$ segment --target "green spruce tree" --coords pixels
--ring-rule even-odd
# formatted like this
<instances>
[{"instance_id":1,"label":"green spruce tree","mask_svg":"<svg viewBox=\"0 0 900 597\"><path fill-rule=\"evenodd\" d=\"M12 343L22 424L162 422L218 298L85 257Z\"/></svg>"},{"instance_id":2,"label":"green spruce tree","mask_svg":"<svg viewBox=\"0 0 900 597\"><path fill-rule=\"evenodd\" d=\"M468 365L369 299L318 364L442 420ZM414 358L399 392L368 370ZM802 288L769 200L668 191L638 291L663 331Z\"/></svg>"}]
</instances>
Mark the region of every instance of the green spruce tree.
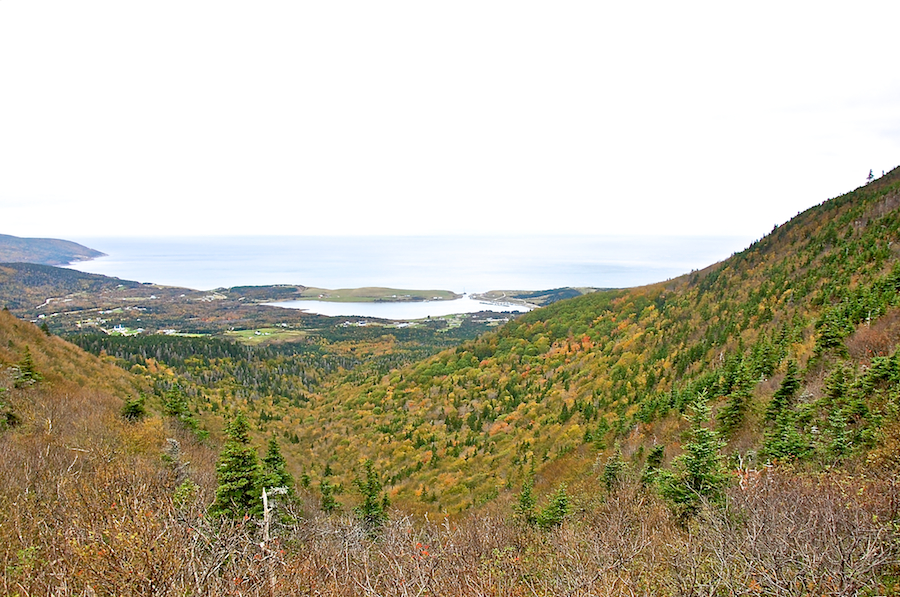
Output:
<instances>
[{"instance_id":1,"label":"green spruce tree","mask_svg":"<svg viewBox=\"0 0 900 597\"><path fill-rule=\"evenodd\" d=\"M665 456L665 446L661 445L655 445L651 450L646 459L644 469L641 478L642 485L646 486L656 481Z\"/></svg>"},{"instance_id":2,"label":"green spruce tree","mask_svg":"<svg viewBox=\"0 0 900 597\"><path fill-rule=\"evenodd\" d=\"M330 514L338 509L338 504L334 496L335 489L333 484L327 478L323 478L320 485L321 499L321 508L326 514Z\"/></svg>"},{"instance_id":3,"label":"green spruce tree","mask_svg":"<svg viewBox=\"0 0 900 597\"><path fill-rule=\"evenodd\" d=\"M287 489L288 495L293 495L294 480L292 476L286 469L286 463L285 459L281 453L278 443L275 437L271 437L269 441L266 454L263 459L264 475L263 483L267 488L278 487L283 487Z\"/></svg>"},{"instance_id":4,"label":"green spruce tree","mask_svg":"<svg viewBox=\"0 0 900 597\"><path fill-rule=\"evenodd\" d=\"M21 360L17 363L14 384L14 388L21 388L32 385L44 379L37 371L32 355L28 346L26 346Z\"/></svg>"},{"instance_id":5,"label":"green spruce tree","mask_svg":"<svg viewBox=\"0 0 900 597\"><path fill-rule=\"evenodd\" d=\"M680 519L685 520L697 514L705 502L720 506L724 500L724 489L728 480L719 451L723 444L719 438L719 434L708 426L710 411L705 396L700 395L692 402L687 418L690 424L689 438L684 447L684 453L674 460L674 470L661 472L659 479L661 494L668 502L672 510Z\"/></svg>"},{"instance_id":6,"label":"green spruce tree","mask_svg":"<svg viewBox=\"0 0 900 597\"><path fill-rule=\"evenodd\" d=\"M784 461L793 461L801 459L808 455L811 448L808 441L801 435L796 413L792 410L786 408L779 412L771 429L765 431L762 449L763 455L768 459Z\"/></svg>"},{"instance_id":7,"label":"green spruce tree","mask_svg":"<svg viewBox=\"0 0 900 597\"><path fill-rule=\"evenodd\" d=\"M362 523L370 533L375 533L388 519L387 510L389 506L387 495L382 492L382 483L371 460L366 460L364 464L363 476L356 479L354 483L363 497L363 501L354 511Z\"/></svg>"},{"instance_id":8,"label":"green spruce tree","mask_svg":"<svg viewBox=\"0 0 900 597\"><path fill-rule=\"evenodd\" d=\"M617 489L621 482L625 472L625 464L623 460L620 444L616 443L613 454L607 459L602 476L603 482L607 492L612 492Z\"/></svg>"},{"instance_id":9,"label":"green spruce tree","mask_svg":"<svg viewBox=\"0 0 900 597\"><path fill-rule=\"evenodd\" d=\"M514 508L516 517L524 524L530 526L536 522L535 508L536 504L533 492L534 481L533 474L529 474L523 482L522 490L518 497L517 503Z\"/></svg>"},{"instance_id":10,"label":"green spruce tree","mask_svg":"<svg viewBox=\"0 0 900 597\"><path fill-rule=\"evenodd\" d=\"M165 414L176 419L186 428L197 432L199 429L199 423L195 416L190 412L187 395L181 387L176 384L163 395L163 406Z\"/></svg>"},{"instance_id":11,"label":"green spruce tree","mask_svg":"<svg viewBox=\"0 0 900 597\"><path fill-rule=\"evenodd\" d=\"M723 434L727 436L733 433L743 422L752 393L753 383L749 365L742 359L735 374L727 401L720 410L717 417Z\"/></svg>"},{"instance_id":12,"label":"green spruce tree","mask_svg":"<svg viewBox=\"0 0 900 597\"><path fill-rule=\"evenodd\" d=\"M218 484L215 501L211 508L211 514L237 518L247 515L258 515L262 509L261 494L263 475L257 453L250 444L249 425L243 413L239 412L226 428L227 438L216 469Z\"/></svg>"},{"instance_id":13,"label":"green spruce tree","mask_svg":"<svg viewBox=\"0 0 900 597\"><path fill-rule=\"evenodd\" d=\"M798 373L796 362L791 358L787 363L787 369L786 374L779 388L775 393L766 410L766 422L773 422L782 414L784 410L790 408L794 398L801 385Z\"/></svg>"},{"instance_id":14,"label":"green spruce tree","mask_svg":"<svg viewBox=\"0 0 900 597\"><path fill-rule=\"evenodd\" d=\"M542 509L538 515L537 520L538 525L543 529L547 530L560 525L568 515L570 511L569 499L567 493L567 488L564 483L555 491L547 505Z\"/></svg>"},{"instance_id":15,"label":"green spruce tree","mask_svg":"<svg viewBox=\"0 0 900 597\"><path fill-rule=\"evenodd\" d=\"M142 392L138 397L126 401L120 412L121 416L126 420L130 422L138 421L144 418L147 414L145 404L146 397Z\"/></svg>"}]
</instances>

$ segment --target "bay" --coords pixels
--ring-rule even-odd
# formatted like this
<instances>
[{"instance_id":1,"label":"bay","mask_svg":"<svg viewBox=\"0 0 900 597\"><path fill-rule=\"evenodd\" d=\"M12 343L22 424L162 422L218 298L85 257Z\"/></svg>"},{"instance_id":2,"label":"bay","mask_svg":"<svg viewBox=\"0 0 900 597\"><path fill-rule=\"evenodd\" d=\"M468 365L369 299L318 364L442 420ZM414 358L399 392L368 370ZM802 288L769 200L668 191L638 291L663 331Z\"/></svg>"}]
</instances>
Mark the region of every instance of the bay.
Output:
<instances>
[{"instance_id":1,"label":"bay","mask_svg":"<svg viewBox=\"0 0 900 597\"><path fill-rule=\"evenodd\" d=\"M517 305L505 305L479 300L467 295L459 299L406 302L375 302L355 303L308 300L276 302L267 304L286 308L301 309L322 315L333 316L357 316L396 320L407 319L419 319L464 313L476 313L484 311L526 313L530 308Z\"/></svg>"},{"instance_id":2,"label":"bay","mask_svg":"<svg viewBox=\"0 0 900 597\"><path fill-rule=\"evenodd\" d=\"M206 237L84 237L73 240L103 252L108 256L68 266L77 270L143 282L205 290L247 285L293 284L332 289L373 286L403 289L444 290L470 294L492 290L543 290L562 287L622 288L662 281L715 263L748 246L753 239L742 237L708 236L547 236L230 236ZM342 303L356 307L365 303Z\"/></svg>"}]
</instances>

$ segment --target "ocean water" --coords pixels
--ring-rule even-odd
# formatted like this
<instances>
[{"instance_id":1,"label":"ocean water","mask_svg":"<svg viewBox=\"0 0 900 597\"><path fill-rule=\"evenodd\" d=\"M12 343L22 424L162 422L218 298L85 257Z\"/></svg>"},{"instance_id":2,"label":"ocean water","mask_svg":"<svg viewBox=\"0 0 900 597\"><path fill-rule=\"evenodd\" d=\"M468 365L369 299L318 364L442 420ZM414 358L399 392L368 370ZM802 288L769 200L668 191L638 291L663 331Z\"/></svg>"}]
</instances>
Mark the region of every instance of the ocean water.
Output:
<instances>
[{"instance_id":1,"label":"ocean water","mask_svg":"<svg viewBox=\"0 0 900 597\"><path fill-rule=\"evenodd\" d=\"M106 257L71 265L73 269L125 279L204 290L245 285L292 284L333 289L378 286L405 289L437 289L469 294L491 290L541 290L570 286L578 287L623 288L661 281L713 264L748 246L753 239L739 237L615 236L470 236L404 237L376 236L360 237L241 236L235 237L111 237L75 238L77 242L106 253Z\"/></svg>"}]
</instances>

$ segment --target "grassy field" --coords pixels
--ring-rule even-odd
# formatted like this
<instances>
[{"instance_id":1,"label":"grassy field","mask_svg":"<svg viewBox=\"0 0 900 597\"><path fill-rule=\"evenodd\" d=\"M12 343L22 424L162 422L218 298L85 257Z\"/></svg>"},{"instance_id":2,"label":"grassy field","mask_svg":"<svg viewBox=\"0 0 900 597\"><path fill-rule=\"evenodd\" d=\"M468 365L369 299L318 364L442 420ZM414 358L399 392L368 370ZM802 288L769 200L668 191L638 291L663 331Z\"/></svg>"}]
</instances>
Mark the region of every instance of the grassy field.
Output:
<instances>
[{"instance_id":1,"label":"grassy field","mask_svg":"<svg viewBox=\"0 0 900 597\"><path fill-rule=\"evenodd\" d=\"M287 341L298 340L307 336L309 333L303 330L292 329L281 327L266 327L257 329L228 331L224 333L225 337L240 341L249 344L259 344L271 342Z\"/></svg>"}]
</instances>

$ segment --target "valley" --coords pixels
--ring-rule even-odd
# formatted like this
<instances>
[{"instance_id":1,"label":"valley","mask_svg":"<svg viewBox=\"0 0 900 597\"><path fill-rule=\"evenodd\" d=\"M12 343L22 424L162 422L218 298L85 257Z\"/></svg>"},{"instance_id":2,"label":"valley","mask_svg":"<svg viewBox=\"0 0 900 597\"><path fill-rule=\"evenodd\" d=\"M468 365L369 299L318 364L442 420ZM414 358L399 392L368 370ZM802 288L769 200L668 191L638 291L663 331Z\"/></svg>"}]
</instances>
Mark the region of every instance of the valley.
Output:
<instances>
[{"instance_id":1,"label":"valley","mask_svg":"<svg viewBox=\"0 0 900 597\"><path fill-rule=\"evenodd\" d=\"M135 595L165 592L267 594L297 594L611 594L898 594L898 524L900 513L900 168L864 186L811 208L725 261L671 280L629 289L556 289L538 293L494 291L489 297L544 305L520 316L485 313L410 322L323 317L261 304L324 291L297 286L241 287L204 292L131 282L40 265L0 264L0 349L4 463L0 526L5 588L32 594L65 585L112 595L130 577ZM260 539L263 516L257 493L273 479L291 489L272 528L275 548ZM248 487L247 494L225 493L234 477Z\"/></svg>"}]
</instances>

